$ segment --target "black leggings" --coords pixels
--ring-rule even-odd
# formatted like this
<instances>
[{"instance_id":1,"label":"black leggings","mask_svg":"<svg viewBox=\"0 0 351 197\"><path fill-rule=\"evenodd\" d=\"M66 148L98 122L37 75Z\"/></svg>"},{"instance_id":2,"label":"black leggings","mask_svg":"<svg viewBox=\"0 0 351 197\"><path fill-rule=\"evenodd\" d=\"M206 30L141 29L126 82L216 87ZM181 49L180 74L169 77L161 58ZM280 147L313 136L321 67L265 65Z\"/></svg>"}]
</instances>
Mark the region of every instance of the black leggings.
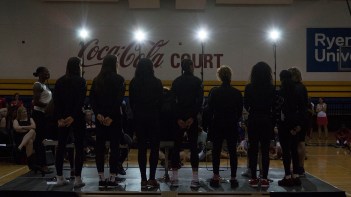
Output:
<instances>
[{"instance_id":1,"label":"black leggings","mask_svg":"<svg viewBox=\"0 0 351 197\"><path fill-rule=\"evenodd\" d=\"M73 132L74 137L75 153L74 164L75 176L81 176L82 167L83 165L84 139L85 125L83 119L79 120L75 120L70 127L62 127L58 128L58 145L56 155L56 160L55 164L57 173L58 176L62 176L62 172L63 166L64 156L66 152L66 148L67 140L69 136L70 132ZM70 163L72 162L71 160Z\"/></svg>"},{"instance_id":2,"label":"black leggings","mask_svg":"<svg viewBox=\"0 0 351 197\"><path fill-rule=\"evenodd\" d=\"M187 132L191 155L190 156L191 165L193 169L198 169L199 163L199 159L197 146L198 134L198 122L196 117L193 117L194 122L193 123L188 130L180 129L177 125L175 137L175 142L172 154L172 159L171 164L173 169L177 169L180 168L180 149L183 142L183 138L184 134L185 131Z\"/></svg>"},{"instance_id":3,"label":"black leggings","mask_svg":"<svg viewBox=\"0 0 351 197\"><path fill-rule=\"evenodd\" d=\"M147 180L146 172L147 156L147 142L149 139L150 145L150 155L149 159L150 169L150 179L153 180L155 179L156 170L158 161L159 154L160 138L160 126L159 117L158 113L139 113L135 115L135 121L136 125L135 126L138 143L138 161L141 175L141 179L144 181Z\"/></svg>"},{"instance_id":4,"label":"black leggings","mask_svg":"<svg viewBox=\"0 0 351 197\"><path fill-rule=\"evenodd\" d=\"M44 113L40 111L34 110L33 109L32 117L35 122L36 126L36 136L33 145L36 155L37 164L41 166L46 166L46 153L45 148L42 142L46 138L47 122L47 118L46 118Z\"/></svg>"},{"instance_id":5,"label":"black leggings","mask_svg":"<svg viewBox=\"0 0 351 197\"><path fill-rule=\"evenodd\" d=\"M237 155L236 146L238 139L238 128L237 123L233 122L231 122L227 123L215 124L213 128L213 132L216 134L213 137L213 144L212 157L213 173L217 175L219 175L220 160L220 156L222 149L222 144L224 139L226 139L227 143L228 150L230 157L231 177L236 177L238 158L237 160Z\"/></svg>"},{"instance_id":6,"label":"black leggings","mask_svg":"<svg viewBox=\"0 0 351 197\"><path fill-rule=\"evenodd\" d=\"M262 116L260 117L249 118L248 123L248 134L249 146L248 150L249 162L249 166L251 173L252 178L255 179L257 178L256 170L257 172L257 161L259 149L259 143L260 147L262 156L262 178L267 179L269 168L270 161L269 156L270 141L272 136L273 130L271 117L267 116Z\"/></svg>"},{"instance_id":7,"label":"black leggings","mask_svg":"<svg viewBox=\"0 0 351 197\"><path fill-rule=\"evenodd\" d=\"M103 173L104 171L105 149L106 151L106 141L110 141L110 154L109 158L110 172L112 174L117 174L118 165L119 151L119 144L121 136L122 129L121 125L121 121L120 119L118 120L113 120L112 124L109 126L105 126L101 125L97 120L96 124L97 128L96 135L96 164L98 172L98 173Z\"/></svg>"},{"instance_id":8,"label":"black leggings","mask_svg":"<svg viewBox=\"0 0 351 197\"><path fill-rule=\"evenodd\" d=\"M293 168L293 173L297 174L298 173L299 165L298 151L297 150L299 140L298 135L293 135L290 133L290 129L288 129L288 127L283 123L279 125L279 138L282 150L283 163L285 172L285 175L291 175L292 173L290 169L291 163L292 160Z\"/></svg>"}]
</instances>

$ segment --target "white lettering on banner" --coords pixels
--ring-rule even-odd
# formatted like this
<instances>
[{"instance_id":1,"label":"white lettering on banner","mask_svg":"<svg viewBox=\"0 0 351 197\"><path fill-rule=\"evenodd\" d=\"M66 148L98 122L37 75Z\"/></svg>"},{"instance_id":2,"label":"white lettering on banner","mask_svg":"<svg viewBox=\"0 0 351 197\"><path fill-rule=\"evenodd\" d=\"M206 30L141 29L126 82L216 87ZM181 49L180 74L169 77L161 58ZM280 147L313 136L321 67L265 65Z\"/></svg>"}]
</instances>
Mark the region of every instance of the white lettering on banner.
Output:
<instances>
[{"instance_id":1,"label":"white lettering on banner","mask_svg":"<svg viewBox=\"0 0 351 197\"><path fill-rule=\"evenodd\" d=\"M346 46L350 46L351 37L338 37L332 36L334 37L328 37L326 34L322 33L316 33L315 36L315 51L314 56L316 61L321 62L327 61L328 62L339 62L341 59L343 62L347 61L351 61L351 57L350 53L340 53L340 47ZM336 50L334 48L338 47Z\"/></svg>"},{"instance_id":2,"label":"white lettering on banner","mask_svg":"<svg viewBox=\"0 0 351 197\"><path fill-rule=\"evenodd\" d=\"M327 37L325 34L321 33L316 33L315 36L315 46L326 46L328 50L334 47L334 45L339 46L350 46L351 42L350 44L351 37Z\"/></svg>"},{"instance_id":3,"label":"white lettering on banner","mask_svg":"<svg viewBox=\"0 0 351 197\"><path fill-rule=\"evenodd\" d=\"M335 53L335 51L331 51L329 52L325 49L315 49L315 60L319 62L325 62L323 61L334 62L339 62L339 61L341 58L342 62L351 61L351 54L349 53L340 53L340 49L337 49Z\"/></svg>"}]
</instances>

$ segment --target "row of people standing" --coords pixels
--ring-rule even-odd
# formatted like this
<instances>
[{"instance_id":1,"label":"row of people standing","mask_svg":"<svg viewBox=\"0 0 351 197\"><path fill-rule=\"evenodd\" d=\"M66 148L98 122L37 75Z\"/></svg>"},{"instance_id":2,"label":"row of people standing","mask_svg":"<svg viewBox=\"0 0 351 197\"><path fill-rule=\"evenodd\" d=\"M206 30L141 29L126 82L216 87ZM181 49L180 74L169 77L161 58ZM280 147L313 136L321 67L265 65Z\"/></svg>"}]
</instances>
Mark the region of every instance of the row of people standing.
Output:
<instances>
[{"instance_id":1,"label":"row of people standing","mask_svg":"<svg viewBox=\"0 0 351 197\"><path fill-rule=\"evenodd\" d=\"M253 66L250 83L245 90L245 106L249 113L249 159L252 172L256 172L255 168L257 161L258 143L261 143L264 164L262 180L258 180L254 173L249 183L253 186L258 183L266 185L269 163L269 135L273 131L276 103L275 97L280 98L280 117L278 122L281 132L280 136L285 142L283 150L286 175L280 184L290 178L292 180L290 169L291 154L293 155L294 171L296 166L295 153L295 136L301 129L302 123L299 115L303 113L303 100L292 81L291 74L287 71L281 73L282 85L277 97L272 83L271 68L265 63L261 62ZM124 78L117 73L117 56L107 55L104 60L100 72L93 82L90 94L90 102L97 119L96 152L96 161L99 178L99 186L118 186L116 179L117 171L119 142L122 130L120 108L125 92ZM141 188L160 186L155 179L160 139L160 110L162 106L163 90L161 81L155 77L151 60L143 58L138 63L134 77L130 83L129 94L130 104L133 112L138 140L138 160L141 176ZM74 129L76 150L75 173L76 177L74 186L79 187L85 186L81 178L82 161L83 143L78 141L84 138L84 117L82 111L86 90L85 80L81 77L80 58L69 58L66 74L57 81L54 94L55 113L60 132L58 150L56 157L57 185L67 184L62 175L63 154L69 129ZM197 115L200 111L203 101L203 88L201 80L193 75L194 68L192 60L183 60L181 64L182 70L182 75L174 80L171 89L175 99L175 145L172 157L172 175L171 182L172 186L178 186L179 152L181 141L185 131L189 136L193 177L190 187L199 187L198 167L199 161L197 150ZM237 139L237 124L242 113L243 106L242 97L239 91L231 86L231 69L223 65L217 72L219 78L222 82L221 86L212 90L209 96L209 107L211 127L209 135L214 144L213 157L214 175L210 183L215 186L219 184L219 156L223 139L227 139L230 151L231 177L231 185L235 188L238 184L236 177L237 160L235 150ZM110 140L110 171L109 178L105 179L104 172L104 149L106 140ZM146 174L146 140L150 140L151 150L149 161L150 165L150 175L148 180ZM45 87L40 82L41 95L37 99L41 105L49 96ZM35 105L38 110L40 112L40 105ZM41 76L47 76L44 71Z\"/></svg>"}]
</instances>

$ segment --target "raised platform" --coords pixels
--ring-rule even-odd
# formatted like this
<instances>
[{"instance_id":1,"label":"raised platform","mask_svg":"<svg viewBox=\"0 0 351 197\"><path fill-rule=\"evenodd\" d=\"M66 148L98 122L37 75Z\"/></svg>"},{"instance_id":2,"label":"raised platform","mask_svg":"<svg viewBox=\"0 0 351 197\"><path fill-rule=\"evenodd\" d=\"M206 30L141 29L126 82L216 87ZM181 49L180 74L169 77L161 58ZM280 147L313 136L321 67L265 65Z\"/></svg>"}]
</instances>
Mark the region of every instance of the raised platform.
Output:
<instances>
[{"instance_id":1,"label":"raised platform","mask_svg":"<svg viewBox=\"0 0 351 197\"><path fill-rule=\"evenodd\" d=\"M82 175L86 186L79 189L73 189L73 180L68 185L57 187L52 180L53 174L43 177L39 174L35 174L31 172L19 177L12 181L0 187L0 196L21 196L25 193L31 196L46 196L48 195L52 197L57 195L66 197L78 195L83 196L88 196L129 195L174 196L183 195L187 196L192 195L204 195L209 196L228 195L245 196L249 195L270 196L341 196L346 196L344 191L342 191L329 184L324 182L308 173L302 180L302 186L289 188L278 186L277 182L282 178L284 173L282 169L270 169L269 174L269 178L273 181L268 189L254 188L250 187L248 183L248 179L240 175L244 169L238 168L238 174L237 178L239 182L239 187L232 189L227 179L230 177L230 170L226 170L219 172L223 178L222 185L218 188L211 187L208 180L212 176L212 172L203 167L199 169L201 187L195 190L190 188L190 183L192 175L191 168L182 168L179 172L179 180L181 184L178 188L171 187L169 182L160 181L160 188L155 190L141 191L140 184L140 173L138 168L128 168L126 176L119 176L125 179L117 188L100 190L98 186L98 178L96 168L92 168L84 167ZM158 168L156 177L162 177L164 174L163 168ZM69 178L69 169L65 169L63 174ZM108 169L104 172L107 176Z\"/></svg>"}]
</instances>

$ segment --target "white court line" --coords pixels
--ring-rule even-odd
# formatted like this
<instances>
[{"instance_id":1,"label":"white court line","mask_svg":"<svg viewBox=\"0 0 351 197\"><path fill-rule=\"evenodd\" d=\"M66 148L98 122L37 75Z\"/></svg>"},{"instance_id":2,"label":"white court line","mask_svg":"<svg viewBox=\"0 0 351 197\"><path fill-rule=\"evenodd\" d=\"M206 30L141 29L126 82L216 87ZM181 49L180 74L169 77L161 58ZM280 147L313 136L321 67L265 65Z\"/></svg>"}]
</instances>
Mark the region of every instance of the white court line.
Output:
<instances>
[{"instance_id":1,"label":"white court line","mask_svg":"<svg viewBox=\"0 0 351 197\"><path fill-rule=\"evenodd\" d=\"M0 179L4 179L3 178L15 173L19 171L25 169L23 168L27 168L27 166L24 166L16 170L4 175L0 177Z\"/></svg>"},{"instance_id":2,"label":"white court line","mask_svg":"<svg viewBox=\"0 0 351 197\"><path fill-rule=\"evenodd\" d=\"M346 192L345 191L346 196L351 196L351 194Z\"/></svg>"}]
</instances>

